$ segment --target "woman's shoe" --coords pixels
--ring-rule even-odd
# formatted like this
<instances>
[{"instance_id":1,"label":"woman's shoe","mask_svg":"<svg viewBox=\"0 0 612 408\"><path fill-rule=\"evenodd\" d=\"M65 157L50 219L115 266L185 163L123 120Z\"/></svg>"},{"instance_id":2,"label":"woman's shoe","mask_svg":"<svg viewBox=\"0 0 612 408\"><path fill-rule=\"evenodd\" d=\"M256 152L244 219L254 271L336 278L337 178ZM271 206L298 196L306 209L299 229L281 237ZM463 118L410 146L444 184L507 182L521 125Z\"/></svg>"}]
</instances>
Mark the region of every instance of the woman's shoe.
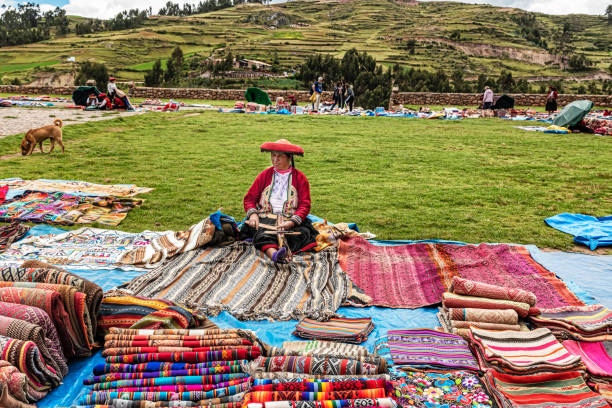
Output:
<instances>
[{"instance_id":1,"label":"woman's shoe","mask_svg":"<svg viewBox=\"0 0 612 408\"><path fill-rule=\"evenodd\" d=\"M279 264L286 264L287 262L286 257L287 253L287 249L285 247L281 247L280 249L275 252L272 256L272 261Z\"/></svg>"}]
</instances>

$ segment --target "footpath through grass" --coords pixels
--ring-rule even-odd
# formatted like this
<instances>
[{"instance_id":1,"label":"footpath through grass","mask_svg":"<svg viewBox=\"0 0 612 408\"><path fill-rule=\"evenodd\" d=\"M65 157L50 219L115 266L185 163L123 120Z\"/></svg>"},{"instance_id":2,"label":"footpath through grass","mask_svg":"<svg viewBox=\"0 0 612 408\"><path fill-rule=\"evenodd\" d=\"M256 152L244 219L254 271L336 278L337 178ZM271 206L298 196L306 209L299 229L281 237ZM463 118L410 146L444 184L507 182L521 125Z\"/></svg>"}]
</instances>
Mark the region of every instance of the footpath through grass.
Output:
<instances>
[{"instance_id":1,"label":"footpath through grass","mask_svg":"<svg viewBox=\"0 0 612 408\"><path fill-rule=\"evenodd\" d=\"M612 214L612 138L586 134L552 135L514 129L518 122L495 119L471 119L452 121L373 117L299 117L181 112L175 114L152 113L131 117L121 117L108 121L66 126L64 130L65 154L21 156L0 160L0 175L4 177L75 179L101 183L131 183L156 189L142 197L148 199L142 207L133 211L118 228L126 231L184 229L220 207L237 218L243 218L242 198L256 175L269 165L269 155L258 151L262 142L285 138L304 147L307 155L296 160L296 166L307 174L311 184L312 212L333 222L357 222L363 231L373 231L380 239L420 239L435 238L473 242L513 242L567 250L573 248L572 237L547 227L543 218L562 212L575 212L602 216ZM21 134L0 139L0 156L18 152Z\"/></svg>"}]
</instances>

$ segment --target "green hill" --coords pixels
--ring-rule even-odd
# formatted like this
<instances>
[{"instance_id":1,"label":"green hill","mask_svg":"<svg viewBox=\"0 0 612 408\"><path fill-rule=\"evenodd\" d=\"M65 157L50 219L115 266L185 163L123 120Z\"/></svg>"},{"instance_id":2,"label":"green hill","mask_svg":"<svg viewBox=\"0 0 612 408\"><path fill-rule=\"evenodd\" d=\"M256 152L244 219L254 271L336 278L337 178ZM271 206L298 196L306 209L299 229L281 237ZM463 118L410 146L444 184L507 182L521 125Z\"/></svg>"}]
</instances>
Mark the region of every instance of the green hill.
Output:
<instances>
[{"instance_id":1,"label":"green hill","mask_svg":"<svg viewBox=\"0 0 612 408\"><path fill-rule=\"evenodd\" d=\"M413 6L394 0L301 0L271 6L245 5L205 14L183 17L152 16L142 28L77 36L73 34L34 44L0 48L0 73L6 81L16 77L28 81L45 72L70 72L75 66L65 60L72 56L78 61L93 60L106 63L113 74L124 80L141 80L155 59L166 59L176 45L182 48L187 60L208 57L215 49L220 57L228 46L234 55L271 62L276 50L281 66L287 68L296 67L307 55L317 52L339 56L352 47L367 51L385 65L399 64L432 70L442 68L449 74L456 68L464 68L466 77L474 77L481 73L496 75L502 70L510 70L515 78L554 77L581 77L590 78L606 76L612 61L611 53L612 31L603 16L583 15L554 16L492 6L444 2L426 2ZM552 48L554 31L569 22L575 53L582 53L594 64L590 70L581 72L561 69L559 57L555 57L527 33L537 29L540 38ZM412 52L408 45L413 39L416 43ZM525 23L532 14L536 18ZM71 17L74 22L83 17Z\"/></svg>"}]
</instances>

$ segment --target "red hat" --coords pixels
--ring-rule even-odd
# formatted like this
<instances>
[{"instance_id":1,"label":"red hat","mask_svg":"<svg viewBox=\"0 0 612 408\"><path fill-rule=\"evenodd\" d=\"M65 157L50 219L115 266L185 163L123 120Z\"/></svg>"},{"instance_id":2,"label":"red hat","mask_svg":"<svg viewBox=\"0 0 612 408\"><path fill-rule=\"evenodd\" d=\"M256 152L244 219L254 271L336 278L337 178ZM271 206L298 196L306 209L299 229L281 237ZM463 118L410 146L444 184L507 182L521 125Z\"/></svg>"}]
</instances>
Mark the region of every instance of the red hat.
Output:
<instances>
[{"instance_id":1,"label":"red hat","mask_svg":"<svg viewBox=\"0 0 612 408\"><path fill-rule=\"evenodd\" d=\"M298 155L303 156L304 152L303 148L297 145L292 144L288 140L284 139L280 139L275 142L267 142L261 145L260 148L262 152L279 152Z\"/></svg>"},{"instance_id":2,"label":"red hat","mask_svg":"<svg viewBox=\"0 0 612 408\"><path fill-rule=\"evenodd\" d=\"M109 81L113 81L117 79L114 77L109 77Z\"/></svg>"}]
</instances>

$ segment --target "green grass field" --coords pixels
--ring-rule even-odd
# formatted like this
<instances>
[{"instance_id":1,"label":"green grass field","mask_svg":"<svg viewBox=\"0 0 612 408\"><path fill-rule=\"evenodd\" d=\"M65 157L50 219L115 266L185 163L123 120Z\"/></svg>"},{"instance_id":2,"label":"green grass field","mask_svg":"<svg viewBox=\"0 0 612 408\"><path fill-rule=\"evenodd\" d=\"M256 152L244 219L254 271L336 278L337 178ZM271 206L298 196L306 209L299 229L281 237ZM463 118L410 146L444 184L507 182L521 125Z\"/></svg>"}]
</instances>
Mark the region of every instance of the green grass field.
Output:
<instances>
[{"instance_id":1,"label":"green grass field","mask_svg":"<svg viewBox=\"0 0 612 408\"><path fill-rule=\"evenodd\" d=\"M118 117L109 121L66 126L64 130L65 154L59 154L10 157L0 161L3 177L75 179L101 183L131 183L156 189L143 197L147 201L142 207L131 212L119 228L126 231L184 229L221 207L236 218L243 218L242 198L255 176L270 164L268 155L259 152L259 145L265 141L286 138L305 147L306 156L297 160L297 166L309 176L313 201L312 212L333 222L348 221L357 222L363 231L371 231L382 239L420 239L435 238L474 242L513 242L566 250L573 249L572 237L545 226L544 218L565 211L603 216L612 213L612 138L585 134L553 135L515 130L516 122L493 119L471 119L459 121L435 121L403 118L349 117L296 117L180 112L175 114L150 113L132 117ZM0 156L17 153L21 134L0 139Z\"/></svg>"}]
</instances>

